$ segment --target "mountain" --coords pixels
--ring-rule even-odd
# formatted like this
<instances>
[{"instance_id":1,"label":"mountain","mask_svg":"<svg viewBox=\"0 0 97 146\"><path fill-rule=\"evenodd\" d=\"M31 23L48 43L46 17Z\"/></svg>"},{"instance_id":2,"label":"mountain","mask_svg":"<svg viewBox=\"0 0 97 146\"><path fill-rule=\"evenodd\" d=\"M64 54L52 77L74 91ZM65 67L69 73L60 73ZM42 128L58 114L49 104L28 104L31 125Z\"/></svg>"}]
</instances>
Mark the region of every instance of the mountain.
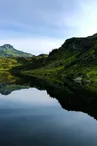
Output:
<instances>
[{"instance_id":1,"label":"mountain","mask_svg":"<svg viewBox=\"0 0 97 146\"><path fill-rule=\"evenodd\" d=\"M26 56L20 57L22 53L19 52L9 45L5 45L1 47L0 48L1 51L0 56L4 56L5 58L0 57L0 71L3 77L4 72L10 72L16 75L20 75L33 76L40 78L53 80L59 82L59 84L65 84L63 83L67 81L65 80L68 79L72 82L74 82L81 85L87 89L97 93L97 45L97 34L93 34L95 35L81 38L74 37L66 40L60 48L52 50L48 55L44 54L41 54L37 56L27 57L23 57ZM6 50L8 55L10 57L6 57L6 55L2 55L4 51L4 50ZM17 56L15 58L11 57L13 56Z\"/></svg>"},{"instance_id":2,"label":"mountain","mask_svg":"<svg viewBox=\"0 0 97 146\"><path fill-rule=\"evenodd\" d=\"M4 44L6 45L0 46L0 57L32 57L33 55L29 53L26 53L22 51L16 50L13 46L9 44Z\"/></svg>"},{"instance_id":3,"label":"mountain","mask_svg":"<svg viewBox=\"0 0 97 146\"><path fill-rule=\"evenodd\" d=\"M13 72L14 70L26 75L40 77L53 79L58 80L61 82L63 82L65 78L67 78L80 84L84 84L89 88L92 83L95 84L93 83L97 84L97 34L95 34L92 36L81 38L74 37L66 40L62 46L60 48L52 50L49 54L48 56L42 57L33 58L25 62L26 63L18 67L13 68Z\"/></svg>"}]
</instances>

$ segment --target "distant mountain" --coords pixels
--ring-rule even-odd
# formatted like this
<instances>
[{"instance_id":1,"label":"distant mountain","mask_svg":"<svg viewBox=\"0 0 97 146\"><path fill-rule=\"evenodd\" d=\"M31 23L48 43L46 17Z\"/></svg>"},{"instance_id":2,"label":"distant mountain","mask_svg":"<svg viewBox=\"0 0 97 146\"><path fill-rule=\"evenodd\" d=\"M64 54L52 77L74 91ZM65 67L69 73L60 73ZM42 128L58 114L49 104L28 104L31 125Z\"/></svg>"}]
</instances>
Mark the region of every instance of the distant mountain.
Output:
<instances>
[{"instance_id":1,"label":"distant mountain","mask_svg":"<svg viewBox=\"0 0 97 146\"><path fill-rule=\"evenodd\" d=\"M22 51L16 50L13 46L9 44L4 44L6 45L0 46L0 57L32 57L33 55L29 53L26 53Z\"/></svg>"}]
</instances>

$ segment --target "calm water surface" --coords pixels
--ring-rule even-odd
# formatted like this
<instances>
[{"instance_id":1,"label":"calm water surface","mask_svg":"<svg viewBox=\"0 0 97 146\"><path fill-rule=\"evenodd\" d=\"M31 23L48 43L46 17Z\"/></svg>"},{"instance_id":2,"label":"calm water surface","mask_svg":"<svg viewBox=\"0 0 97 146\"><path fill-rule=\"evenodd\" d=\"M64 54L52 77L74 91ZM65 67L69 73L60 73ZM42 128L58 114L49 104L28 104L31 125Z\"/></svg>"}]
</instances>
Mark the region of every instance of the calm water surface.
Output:
<instances>
[{"instance_id":1,"label":"calm water surface","mask_svg":"<svg viewBox=\"0 0 97 146\"><path fill-rule=\"evenodd\" d=\"M6 145L15 146L97 146L97 121L93 118L86 114L81 112L67 111L63 109L56 99L52 98L48 95L46 91L41 91L34 88L30 89L24 89L17 91L12 92L10 95L5 96L0 94L0 146L8 146Z\"/></svg>"}]
</instances>

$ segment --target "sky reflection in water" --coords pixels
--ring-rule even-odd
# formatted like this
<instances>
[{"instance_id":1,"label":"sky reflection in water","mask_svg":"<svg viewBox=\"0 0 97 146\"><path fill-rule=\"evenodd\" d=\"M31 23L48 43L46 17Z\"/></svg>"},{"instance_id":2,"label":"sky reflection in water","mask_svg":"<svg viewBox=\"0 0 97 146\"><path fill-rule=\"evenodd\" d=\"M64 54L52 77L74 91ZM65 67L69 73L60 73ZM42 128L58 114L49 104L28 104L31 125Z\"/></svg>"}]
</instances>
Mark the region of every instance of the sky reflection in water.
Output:
<instances>
[{"instance_id":1,"label":"sky reflection in water","mask_svg":"<svg viewBox=\"0 0 97 146\"><path fill-rule=\"evenodd\" d=\"M34 88L32 89L28 89L16 91L12 92L9 96L0 95L0 146L12 145L13 146L40 146L38 145L45 146L73 146L71 145L78 146L97 146L97 121L91 117L86 114L81 112L67 111L61 108L61 106L56 99L49 97L49 95L45 92L47 91L40 91Z\"/></svg>"}]
</instances>

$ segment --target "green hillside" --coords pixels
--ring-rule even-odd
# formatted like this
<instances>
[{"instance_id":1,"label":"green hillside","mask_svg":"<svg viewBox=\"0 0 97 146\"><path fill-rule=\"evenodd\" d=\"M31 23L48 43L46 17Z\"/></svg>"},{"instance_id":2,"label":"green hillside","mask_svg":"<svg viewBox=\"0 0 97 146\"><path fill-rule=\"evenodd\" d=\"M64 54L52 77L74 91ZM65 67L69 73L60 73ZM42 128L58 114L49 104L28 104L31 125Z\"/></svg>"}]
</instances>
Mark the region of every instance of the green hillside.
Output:
<instances>
[{"instance_id":1,"label":"green hillside","mask_svg":"<svg viewBox=\"0 0 97 146\"><path fill-rule=\"evenodd\" d=\"M17 50L12 46L8 44L4 44L6 45L0 46L0 57L32 57L33 55L29 53L26 53L22 51Z\"/></svg>"},{"instance_id":2,"label":"green hillside","mask_svg":"<svg viewBox=\"0 0 97 146\"><path fill-rule=\"evenodd\" d=\"M59 80L63 81L65 77L69 78L79 83L97 83L97 34L94 35L86 38L73 38L67 39L63 45L58 49L53 50L48 56L46 54L46 56L31 58L27 61L21 66L13 69L20 71L23 75L24 74L32 76L40 76L44 78L47 78Z\"/></svg>"},{"instance_id":3,"label":"green hillside","mask_svg":"<svg viewBox=\"0 0 97 146\"><path fill-rule=\"evenodd\" d=\"M10 72L16 75L21 75L34 76L39 78L48 79L56 81L60 83L62 83L66 82L66 79L69 79L71 81L81 85L86 88L90 89L96 92L97 82L97 34L95 34L95 35L84 38L73 38L67 39L63 45L60 48L52 50L49 54L50 55L42 54L38 56L22 57L4 57L6 58L1 57L0 60L0 73L4 72L5 71Z\"/></svg>"}]
</instances>

